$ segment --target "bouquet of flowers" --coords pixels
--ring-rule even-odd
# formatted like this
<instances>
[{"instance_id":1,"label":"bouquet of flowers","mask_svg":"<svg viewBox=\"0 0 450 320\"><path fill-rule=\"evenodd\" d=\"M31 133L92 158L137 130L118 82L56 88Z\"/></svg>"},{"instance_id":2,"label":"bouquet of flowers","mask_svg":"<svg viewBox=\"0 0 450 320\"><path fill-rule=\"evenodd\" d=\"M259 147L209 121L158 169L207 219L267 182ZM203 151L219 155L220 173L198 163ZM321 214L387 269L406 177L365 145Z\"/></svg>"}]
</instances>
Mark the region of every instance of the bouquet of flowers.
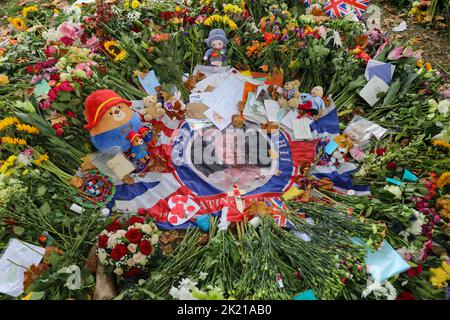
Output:
<instances>
[{"instance_id":1,"label":"bouquet of flowers","mask_svg":"<svg viewBox=\"0 0 450 320\"><path fill-rule=\"evenodd\" d=\"M131 216L127 221L121 222L116 219L105 228L100 234L98 238L98 246L97 253L101 264L112 268L114 273L125 278L136 276L146 269L151 258L155 254L160 234L155 224L147 218L142 216Z\"/></svg>"}]
</instances>

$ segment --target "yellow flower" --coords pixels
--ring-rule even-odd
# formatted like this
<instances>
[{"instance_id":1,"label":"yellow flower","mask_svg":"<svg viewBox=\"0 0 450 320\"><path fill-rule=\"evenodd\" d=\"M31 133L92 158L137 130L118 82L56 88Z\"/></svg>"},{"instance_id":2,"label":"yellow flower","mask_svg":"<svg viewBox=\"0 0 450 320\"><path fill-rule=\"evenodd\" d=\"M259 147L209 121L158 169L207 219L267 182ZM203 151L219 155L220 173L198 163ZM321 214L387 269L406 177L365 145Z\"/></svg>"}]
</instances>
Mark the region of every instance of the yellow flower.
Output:
<instances>
[{"instance_id":1,"label":"yellow flower","mask_svg":"<svg viewBox=\"0 0 450 320\"><path fill-rule=\"evenodd\" d=\"M175 9L176 12L178 12L182 11L181 7L177 6Z\"/></svg>"},{"instance_id":2,"label":"yellow flower","mask_svg":"<svg viewBox=\"0 0 450 320\"><path fill-rule=\"evenodd\" d=\"M114 40L109 40L111 41L107 41L104 43L104 47L109 54L114 57L114 59L116 62L124 60L127 56L127 55L126 51L120 48L118 41Z\"/></svg>"},{"instance_id":3,"label":"yellow flower","mask_svg":"<svg viewBox=\"0 0 450 320\"><path fill-rule=\"evenodd\" d=\"M422 60L420 59L419 59L416 64L416 65L418 68L422 68L424 64Z\"/></svg>"},{"instance_id":4,"label":"yellow flower","mask_svg":"<svg viewBox=\"0 0 450 320\"><path fill-rule=\"evenodd\" d=\"M450 183L450 171L446 171L448 172L442 173L437 182L437 186L440 188L442 188L446 186L446 185Z\"/></svg>"},{"instance_id":5,"label":"yellow flower","mask_svg":"<svg viewBox=\"0 0 450 320\"><path fill-rule=\"evenodd\" d=\"M223 9L224 13L229 14L229 13L240 14L243 12L241 8L239 6L231 4L226 4Z\"/></svg>"},{"instance_id":6,"label":"yellow flower","mask_svg":"<svg viewBox=\"0 0 450 320\"><path fill-rule=\"evenodd\" d=\"M129 9L130 3L129 5L129 1L125 1L124 4L123 3L125 9Z\"/></svg>"},{"instance_id":7,"label":"yellow flower","mask_svg":"<svg viewBox=\"0 0 450 320\"><path fill-rule=\"evenodd\" d=\"M25 145L27 144L26 140L19 138L15 138L7 136L5 136L1 138L2 143L6 144L17 145Z\"/></svg>"},{"instance_id":8,"label":"yellow flower","mask_svg":"<svg viewBox=\"0 0 450 320\"><path fill-rule=\"evenodd\" d=\"M432 275L429 280L432 285L437 287L440 288L447 286L447 280L450 280L450 265L443 261L440 268L431 268L430 271Z\"/></svg>"},{"instance_id":9,"label":"yellow flower","mask_svg":"<svg viewBox=\"0 0 450 320\"><path fill-rule=\"evenodd\" d=\"M55 8L53 11L55 15L57 15L61 12L59 10Z\"/></svg>"},{"instance_id":10,"label":"yellow flower","mask_svg":"<svg viewBox=\"0 0 450 320\"><path fill-rule=\"evenodd\" d=\"M22 16L25 18L27 18L29 13L32 12L38 11L38 7L34 5L33 6L29 6L22 9Z\"/></svg>"},{"instance_id":11,"label":"yellow flower","mask_svg":"<svg viewBox=\"0 0 450 320\"><path fill-rule=\"evenodd\" d=\"M439 139L435 139L434 141L433 139L433 145L435 146L439 146L444 147L450 150L450 143L448 143L445 141Z\"/></svg>"},{"instance_id":12,"label":"yellow flower","mask_svg":"<svg viewBox=\"0 0 450 320\"><path fill-rule=\"evenodd\" d=\"M22 300L30 300L32 295L32 292L30 292L30 293L21 299Z\"/></svg>"},{"instance_id":13,"label":"yellow flower","mask_svg":"<svg viewBox=\"0 0 450 320\"><path fill-rule=\"evenodd\" d=\"M49 158L47 154L42 154L44 155L38 156L40 157L32 162L38 166L40 166L42 162L50 160L49 159Z\"/></svg>"},{"instance_id":14,"label":"yellow flower","mask_svg":"<svg viewBox=\"0 0 450 320\"><path fill-rule=\"evenodd\" d=\"M29 172L29 170L27 169L25 169L22 174L25 175L27 175Z\"/></svg>"},{"instance_id":15,"label":"yellow flower","mask_svg":"<svg viewBox=\"0 0 450 320\"><path fill-rule=\"evenodd\" d=\"M32 134L39 134L39 129L36 127L25 124L18 123L17 125L16 123L16 127L18 131L23 131Z\"/></svg>"},{"instance_id":16,"label":"yellow flower","mask_svg":"<svg viewBox=\"0 0 450 320\"><path fill-rule=\"evenodd\" d=\"M137 8L140 6L140 2L136 0L133 0L131 4L132 9L136 9Z\"/></svg>"},{"instance_id":17,"label":"yellow flower","mask_svg":"<svg viewBox=\"0 0 450 320\"><path fill-rule=\"evenodd\" d=\"M8 158L3 164L0 168L0 173L7 174L7 171L9 167L13 166L15 161L17 157L14 155L12 155L8 157Z\"/></svg>"},{"instance_id":18,"label":"yellow flower","mask_svg":"<svg viewBox=\"0 0 450 320\"><path fill-rule=\"evenodd\" d=\"M1 74L0 75L0 85L5 85L9 83L9 79L7 75Z\"/></svg>"},{"instance_id":19,"label":"yellow flower","mask_svg":"<svg viewBox=\"0 0 450 320\"><path fill-rule=\"evenodd\" d=\"M27 29L26 26L26 25L23 19L19 17L15 17L17 18L9 18L8 20L13 26L15 28L19 31L25 31Z\"/></svg>"},{"instance_id":20,"label":"yellow flower","mask_svg":"<svg viewBox=\"0 0 450 320\"><path fill-rule=\"evenodd\" d=\"M19 119L15 117L6 117L0 121L0 131L1 131L5 128L12 125L20 123Z\"/></svg>"},{"instance_id":21,"label":"yellow flower","mask_svg":"<svg viewBox=\"0 0 450 320\"><path fill-rule=\"evenodd\" d=\"M432 71L432 67L430 63L428 61L425 65L426 70L428 71Z\"/></svg>"}]
</instances>

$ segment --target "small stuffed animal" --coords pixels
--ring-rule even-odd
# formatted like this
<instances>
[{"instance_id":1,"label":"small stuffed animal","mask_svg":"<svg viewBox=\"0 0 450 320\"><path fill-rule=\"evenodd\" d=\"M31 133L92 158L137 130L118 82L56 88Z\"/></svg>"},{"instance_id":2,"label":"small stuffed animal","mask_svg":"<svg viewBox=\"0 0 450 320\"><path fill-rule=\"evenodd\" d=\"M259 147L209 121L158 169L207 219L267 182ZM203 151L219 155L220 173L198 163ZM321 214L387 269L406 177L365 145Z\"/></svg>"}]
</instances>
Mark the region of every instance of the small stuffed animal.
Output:
<instances>
[{"instance_id":1,"label":"small stuffed animal","mask_svg":"<svg viewBox=\"0 0 450 320\"><path fill-rule=\"evenodd\" d=\"M221 29L214 29L210 31L208 38L205 41L209 48L206 52L203 59L208 63L208 65L221 67L224 63L226 58L226 51L227 51L226 47L228 43L225 32Z\"/></svg>"},{"instance_id":2,"label":"small stuffed animal","mask_svg":"<svg viewBox=\"0 0 450 320\"><path fill-rule=\"evenodd\" d=\"M275 131L279 130L279 125L277 123L271 122L270 121L266 123L261 125L261 129L266 130L268 134L270 134Z\"/></svg>"},{"instance_id":3,"label":"small stuffed animal","mask_svg":"<svg viewBox=\"0 0 450 320\"><path fill-rule=\"evenodd\" d=\"M184 82L184 86L187 91L192 92L196 84L206 78L206 75L200 72L197 72L197 73L191 76Z\"/></svg>"},{"instance_id":4,"label":"small stuffed animal","mask_svg":"<svg viewBox=\"0 0 450 320\"><path fill-rule=\"evenodd\" d=\"M150 158L147 152L146 146L142 137L142 136L134 131L130 131L126 139L130 141L131 147L131 153L132 157L140 161L140 162L145 164L147 159L148 161Z\"/></svg>"},{"instance_id":5,"label":"small stuffed animal","mask_svg":"<svg viewBox=\"0 0 450 320\"><path fill-rule=\"evenodd\" d=\"M337 149L332 153L331 158L331 164L333 164L340 165L346 161L346 157L348 153L352 148L353 144L347 137L344 133L343 135L339 135L337 136L333 139L338 145Z\"/></svg>"},{"instance_id":6,"label":"small stuffed animal","mask_svg":"<svg viewBox=\"0 0 450 320\"><path fill-rule=\"evenodd\" d=\"M148 96L143 99L145 108L143 111L145 121L150 121L154 119L158 119L162 117L165 113L165 112L160 101L159 103L158 100L157 94L153 94L155 95Z\"/></svg>"},{"instance_id":7,"label":"small stuffed animal","mask_svg":"<svg viewBox=\"0 0 450 320\"><path fill-rule=\"evenodd\" d=\"M186 110L186 106L182 100L181 99L181 94L179 93L178 92L174 98L170 100L165 102L164 106L166 115L172 120L183 120L185 117Z\"/></svg>"},{"instance_id":8,"label":"small stuffed animal","mask_svg":"<svg viewBox=\"0 0 450 320\"><path fill-rule=\"evenodd\" d=\"M282 108L294 108L298 106L300 97L300 93L298 89L299 89L300 83L298 80L294 80L296 81L292 81L286 82L280 92L282 96L278 98L278 102Z\"/></svg>"},{"instance_id":9,"label":"small stuffed animal","mask_svg":"<svg viewBox=\"0 0 450 320\"><path fill-rule=\"evenodd\" d=\"M153 133L151 129L147 127L141 127L138 132L142 137L144 141L147 145L152 142L153 137Z\"/></svg>"}]
</instances>

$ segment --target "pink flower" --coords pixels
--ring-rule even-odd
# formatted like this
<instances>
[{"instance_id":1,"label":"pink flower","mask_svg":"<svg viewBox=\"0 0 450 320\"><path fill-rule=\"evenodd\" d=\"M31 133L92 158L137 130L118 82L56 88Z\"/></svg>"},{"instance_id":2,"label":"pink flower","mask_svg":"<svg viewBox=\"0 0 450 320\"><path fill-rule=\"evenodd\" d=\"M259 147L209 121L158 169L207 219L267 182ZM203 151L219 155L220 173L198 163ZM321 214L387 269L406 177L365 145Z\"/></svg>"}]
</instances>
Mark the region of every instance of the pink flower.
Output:
<instances>
[{"instance_id":1,"label":"pink flower","mask_svg":"<svg viewBox=\"0 0 450 320\"><path fill-rule=\"evenodd\" d=\"M58 31L61 33L63 37L74 39L77 37L78 33L78 28L68 22L64 22L58 27Z\"/></svg>"},{"instance_id":2,"label":"pink flower","mask_svg":"<svg viewBox=\"0 0 450 320\"><path fill-rule=\"evenodd\" d=\"M390 52L388 56L388 60L397 60L403 57L403 53L404 49L403 47L396 47Z\"/></svg>"},{"instance_id":3,"label":"pink flower","mask_svg":"<svg viewBox=\"0 0 450 320\"><path fill-rule=\"evenodd\" d=\"M98 43L98 39L94 34L91 38L87 39L85 44L86 46L86 47L90 48L95 47Z\"/></svg>"}]
</instances>

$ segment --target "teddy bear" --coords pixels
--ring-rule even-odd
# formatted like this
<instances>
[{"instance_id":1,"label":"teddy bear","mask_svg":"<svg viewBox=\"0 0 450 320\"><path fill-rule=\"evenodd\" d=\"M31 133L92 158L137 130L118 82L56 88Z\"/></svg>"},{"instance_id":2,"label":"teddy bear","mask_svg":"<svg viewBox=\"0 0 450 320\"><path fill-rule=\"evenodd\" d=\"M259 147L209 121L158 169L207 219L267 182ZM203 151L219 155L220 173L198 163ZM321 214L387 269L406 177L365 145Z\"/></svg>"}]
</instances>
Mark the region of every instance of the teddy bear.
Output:
<instances>
[{"instance_id":1,"label":"teddy bear","mask_svg":"<svg viewBox=\"0 0 450 320\"><path fill-rule=\"evenodd\" d=\"M131 131L127 136L127 140L129 140L131 147L131 154L133 158L138 160L142 163L145 164L147 159L148 161L150 158L147 151L142 135L139 134L134 131Z\"/></svg>"},{"instance_id":2,"label":"teddy bear","mask_svg":"<svg viewBox=\"0 0 450 320\"><path fill-rule=\"evenodd\" d=\"M84 127L90 134L92 143L98 151L103 152L114 150L119 148L121 152L126 152L130 149L130 145L126 138L130 131L137 131L143 126L139 114L130 108L132 104L131 101L125 99L112 90L103 89L95 91L88 96L85 101L85 105L84 116L88 123Z\"/></svg>"},{"instance_id":3,"label":"teddy bear","mask_svg":"<svg viewBox=\"0 0 450 320\"><path fill-rule=\"evenodd\" d=\"M192 92L196 84L206 78L206 75L200 72L197 72L197 73L191 76L184 82L184 86L187 91Z\"/></svg>"},{"instance_id":4,"label":"teddy bear","mask_svg":"<svg viewBox=\"0 0 450 320\"><path fill-rule=\"evenodd\" d=\"M144 114L144 118L146 121L150 121L154 119L158 119L162 117L165 113L164 109L161 102L158 102L158 98L156 93L152 95L148 96L143 99L145 108L142 113Z\"/></svg>"},{"instance_id":5,"label":"teddy bear","mask_svg":"<svg viewBox=\"0 0 450 320\"><path fill-rule=\"evenodd\" d=\"M279 130L279 125L277 123L271 122L270 121L266 123L261 125L261 129L266 130L268 134L270 134L275 131Z\"/></svg>"},{"instance_id":6,"label":"teddy bear","mask_svg":"<svg viewBox=\"0 0 450 320\"><path fill-rule=\"evenodd\" d=\"M345 134L341 135L337 135L333 140L338 145L336 149L331 155L331 160L330 158L331 164L333 164L340 165L346 161L346 157L348 153L352 148L353 144L350 139L349 140Z\"/></svg>"},{"instance_id":7,"label":"teddy bear","mask_svg":"<svg viewBox=\"0 0 450 320\"><path fill-rule=\"evenodd\" d=\"M166 115L172 120L183 120L185 117L186 110L186 106L183 101L179 98L175 97L175 98L165 102L164 106Z\"/></svg>"},{"instance_id":8,"label":"teddy bear","mask_svg":"<svg viewBox=\"0 0 450 320\"><path fill-rule=\"evenodd\" d=\"M298 80L293 80L295 81L290 81L285 83L283 87L280 91L281 96L278 98L278 102L282 108L293 108L297 107L299 103L300 95L299 89L300 83Z\"/></svg>"}]
</instances>

